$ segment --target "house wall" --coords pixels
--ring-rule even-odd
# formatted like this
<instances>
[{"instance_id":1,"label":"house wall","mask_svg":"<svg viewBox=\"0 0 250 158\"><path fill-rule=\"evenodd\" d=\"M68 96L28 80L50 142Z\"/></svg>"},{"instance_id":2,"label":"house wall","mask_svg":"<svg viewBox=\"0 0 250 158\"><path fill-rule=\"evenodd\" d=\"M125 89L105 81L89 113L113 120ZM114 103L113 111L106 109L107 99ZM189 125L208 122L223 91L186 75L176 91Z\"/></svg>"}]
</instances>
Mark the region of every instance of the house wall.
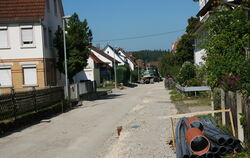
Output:
<instances>
[{"instance_id":1,"label":"house wall","mask_svg":"<svg viewBox=\"0 0 250 158\"><path fill-rule=\"evenodd\" d=\"M113 58L117 59L116 60L120 62L118 65L125 65L125 62L121 59L122 58L118 56L110 47L106 47L104 51L105 53Z\"/></svg>"},{"instance_id":2,"label":"house wall","mask_svg":"<svg viewBox=\"0 0 250 158\"><path fill-rule=\"evenodd\" d=\"M113 61L111 61L98 53L92 50L90 51L102 61L110 64L108 65L112 67L113 67Z\"/></svg>"},{"instance_id":3,"label":"house wall","mask_svg":"<svg viewBox=\"0 0 250 158\"><path fill-rule=\"evenodd\" d=\"M15 59L1 60L0 67L3 66L9 66L11 67L12 85L8 86L10 87L19 88L23 88L27 86L25 85L24 84L24 78L23 67L27 65L35 65L36 69L37 81L37 85L31 85L33 86L44 87L46 83L45 80L44 70L45 64L43 63L45 63L43 58L35 58L31 59ZM52 77L54 72L51 71L51 73L49 73L50 78L47 81L55 84L55 79ZM46 63L53 63L53 61L47 59Z\"/></svg>"},{"instance_id":4,"label":"house wall","mask_svg":"<svg viewBox=\"0 0 250 158\"><path fill-rule=\"evenodd\" d=\"M59 25L62 29L62 20L63 14L61 11L60 4L58 0L57 1L57 14L55 14L54 9L54 0L50 0L46 2L49 2L50 4L50 9L49 9L46 7L44 20L42 22L43 27L42 30L42 42L45 58L56 58L56 50L53 46L53 43L51 48L50 46L49 41L49 30L51 30L52 38L52 42L55 37L55 33L58 29L58 27ZM46 31L46 37L44 34L44 28ZM47 41L47 45L46 43Z\"/></svg>"},{"instance_id":5,"label":"house wall","mask_svg":"<svg viewBox=\"0 0 250 158\"><path fill-rule=\"evenodd\" d=\"M42 30L42 26L38 23L34 24L30 24L33 25L33 32L34 46L32 47L22 47L21 42L21 29L19 24L10 24L6 25L8 28L8 38L9 48L5 49L0 49L0 60L9 59L18 59L37 58L43 58L43 48L42 33L41 35Z\"/></svg>"},{"instance_id":6,"label":"house wall","mask_svg":"<svg viewBox=\"0 0 250 158\"><path fill-rule=\"evenodd\" d=\"M100 87L100 70L99 68L95 68L95 61L94 63L93 59L89 58L88 60L88 64L84 70L80 72L74 77L74 81L75 83L79 83L82 80L87 80L96 81L98 87L99 85Z\"/></svg>"},{"instance_id":7,"label":"house wall","mask_svg":"<svg viewBox=\"0 0 250 158\"><path fill-rule=\"evenodd\" d=\"M201 49L201 50L194 52L194 60L195 64L200 66L205 64L205 62L203 58L204 57L206 56L206 50L205 49Z\"/></svg>"}]
</instances>

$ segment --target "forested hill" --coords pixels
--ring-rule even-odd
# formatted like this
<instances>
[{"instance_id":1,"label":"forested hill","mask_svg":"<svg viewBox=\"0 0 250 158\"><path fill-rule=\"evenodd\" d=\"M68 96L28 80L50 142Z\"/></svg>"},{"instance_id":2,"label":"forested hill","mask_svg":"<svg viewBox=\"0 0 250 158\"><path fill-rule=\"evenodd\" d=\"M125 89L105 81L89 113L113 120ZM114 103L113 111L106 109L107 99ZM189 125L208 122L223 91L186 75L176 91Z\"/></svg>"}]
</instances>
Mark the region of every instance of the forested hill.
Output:
<instances>
[{"instance_id":1,"label":"forested hill","mask_svg":"<svg viewBox=\"0 0 250 158\"><path fill-rule=\"evenodd\" d=\"M154 61L158 61L158 58L162 56L162 55L168 51L165 50L143 50L139 51L131 52L133 53L133 57L134 56L138 59L142 59L146 62Z\"/></svg>"}]
</instances>

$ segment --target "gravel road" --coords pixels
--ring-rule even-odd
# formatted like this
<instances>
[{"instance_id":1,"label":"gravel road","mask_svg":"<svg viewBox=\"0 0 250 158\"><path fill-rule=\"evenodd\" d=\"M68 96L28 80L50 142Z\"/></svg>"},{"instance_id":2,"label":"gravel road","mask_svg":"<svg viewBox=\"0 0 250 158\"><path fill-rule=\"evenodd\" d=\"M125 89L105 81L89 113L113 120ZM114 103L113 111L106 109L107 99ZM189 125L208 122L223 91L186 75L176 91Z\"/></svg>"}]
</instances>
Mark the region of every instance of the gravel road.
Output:
<instances>
[{"instance_id":1,"label":"gravel road","mask_svg":"<svg viewBox=\"0 0 250 158\"><path fill-rule=\"evenodd\" d=\"M105 98L94 101L84 101L81 106L71 111L58 116L51 119L51 123L41 123L30 127L0 139L0 157L5 158L92 158L171 158L176 156L166 143L166 139L170 137L169 122L165 116L178 113L175 107L170 101L168 91L164 89L163 83L156 83L148 85L140 85L135 88L127 88L123 90L114 91L112 94ZM118 126L124 127L119 138L117 135L116 128Z\"/></svg>"}]
</instances>

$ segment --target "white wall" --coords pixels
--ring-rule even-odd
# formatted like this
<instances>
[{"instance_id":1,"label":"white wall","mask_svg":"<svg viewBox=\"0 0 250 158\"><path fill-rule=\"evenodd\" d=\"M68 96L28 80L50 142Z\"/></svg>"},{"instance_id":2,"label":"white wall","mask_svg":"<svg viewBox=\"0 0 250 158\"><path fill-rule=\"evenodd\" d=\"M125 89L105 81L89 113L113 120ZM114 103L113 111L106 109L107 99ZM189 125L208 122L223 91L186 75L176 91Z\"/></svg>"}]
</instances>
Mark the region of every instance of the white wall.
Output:
<instances>
[{"instance_id":1,"label":"white wall","mask_svg":"<svg viewBox=\"0 0 250 158\"><path fill-rule=\"evenodd\" d=\"M90 51L101 60L104 62L109 63L109 66L113 67L113 63L112 65L113 61L111 61L98 53L93 50Z\"/></svg>"},{"instance_id":2,"label":"white wall","mask_svg":"<svg viewBox=\"0 0 250 158\"><path fill-rule=\"evenodd\" d=\"M120 62L118 65L125 65L124 61L121 59L122 58L118 56L110 47L106 47L106 50L105 48L104 52L111 57L116 59L116 60Z\"/></svg>"},{"instance_id":3,"label":"white wall","mask_svg":"<svg viewBox=\"0 0 250 158\"><path fill-rule=\"evenodd\" d=\"M99 68L95 68L94 65L95 63L92 58L89 58L87 62L88 62L88 64L85 69L77 74L76 75L74 78L74 82L77 83L78 83L82 80L87 80L96 81L98 87L99 85L100 87L100 70Z\"/></svg>"},{"instance_id":4,"label":"white wall","mask_svg":"<svg viewBox=\"0 0 250 158\"><path fill-rule=\"evenodd\" d=\"M47 39L44 38L44 34L42 29L43 41L42 45L44 46L44 53L46 58L56 58L56 49L54 48L50 48L49 45L49 29L51 30L53 37L52 39L56 38L55 37L55 32L56 32L58 28L58 24L62 29L62 16L63 16L61 12L60 7L58 0L57 1L57 13L55 16L54 9L54 0L50 0L46 2L50 2L50 10L47 9L47 7L45 7L46 9L45 13L45 17L43 21L42 20L43 28L46 28L47 32ZM45 42L47 42L47 48Z\"/></svg>"},{"instance_id":5,"label":"white wall","mask_svg":"<svg viewBox=\"0 0 250 158\"><path fill-rule=\"evenodd\" d=\"M21 42L21 32L20 25L18 24L11 24L7 25L8 27L8 37L9 47L11 48L5 49L0 49L0 59L16 59L35 58L42 58L43 56L42 34L42 28L40 24L38 23L33 25L33 31L34 47L22 47Z\"/></svg>"},{"instance_id":6,"label":"white wall","mask_svg":"<svg viewBox=\"0 0 250 158\"><path fill-rule=\"evenodd\" d=\"M200 66L205 64L205 60L204 62L203 57L207 56L206 55L206 53L205 49L204 49L194 52L194 60L195 64Z\"/></svg>"}]
</instances>

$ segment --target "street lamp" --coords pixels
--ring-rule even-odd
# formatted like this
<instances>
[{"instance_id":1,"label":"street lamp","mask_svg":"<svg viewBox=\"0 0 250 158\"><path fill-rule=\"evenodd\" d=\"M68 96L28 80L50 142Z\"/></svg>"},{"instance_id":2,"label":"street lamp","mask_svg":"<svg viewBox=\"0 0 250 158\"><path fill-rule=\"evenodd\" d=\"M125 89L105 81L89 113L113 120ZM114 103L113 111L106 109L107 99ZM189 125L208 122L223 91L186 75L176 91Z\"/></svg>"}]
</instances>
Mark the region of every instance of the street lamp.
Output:
<instances>
[{"instance_id":1,"label":"street lamp","mask_svg":"<svg viewBox=\"0 0 250 158\"><path fill-rule=\"evenodd\" d=\"M65 85L66 83L65 87L66 85L65 98L67 98L69 94L68 89L69 91L68 86L68 77L67 62L67 56L66 47L66 43L65 28L65 23L66 19L68 19L72 16L64 16L62 17L63 25L63 33L64 47L64 51L65 65Z\"/></svg>"}]
</instances>

